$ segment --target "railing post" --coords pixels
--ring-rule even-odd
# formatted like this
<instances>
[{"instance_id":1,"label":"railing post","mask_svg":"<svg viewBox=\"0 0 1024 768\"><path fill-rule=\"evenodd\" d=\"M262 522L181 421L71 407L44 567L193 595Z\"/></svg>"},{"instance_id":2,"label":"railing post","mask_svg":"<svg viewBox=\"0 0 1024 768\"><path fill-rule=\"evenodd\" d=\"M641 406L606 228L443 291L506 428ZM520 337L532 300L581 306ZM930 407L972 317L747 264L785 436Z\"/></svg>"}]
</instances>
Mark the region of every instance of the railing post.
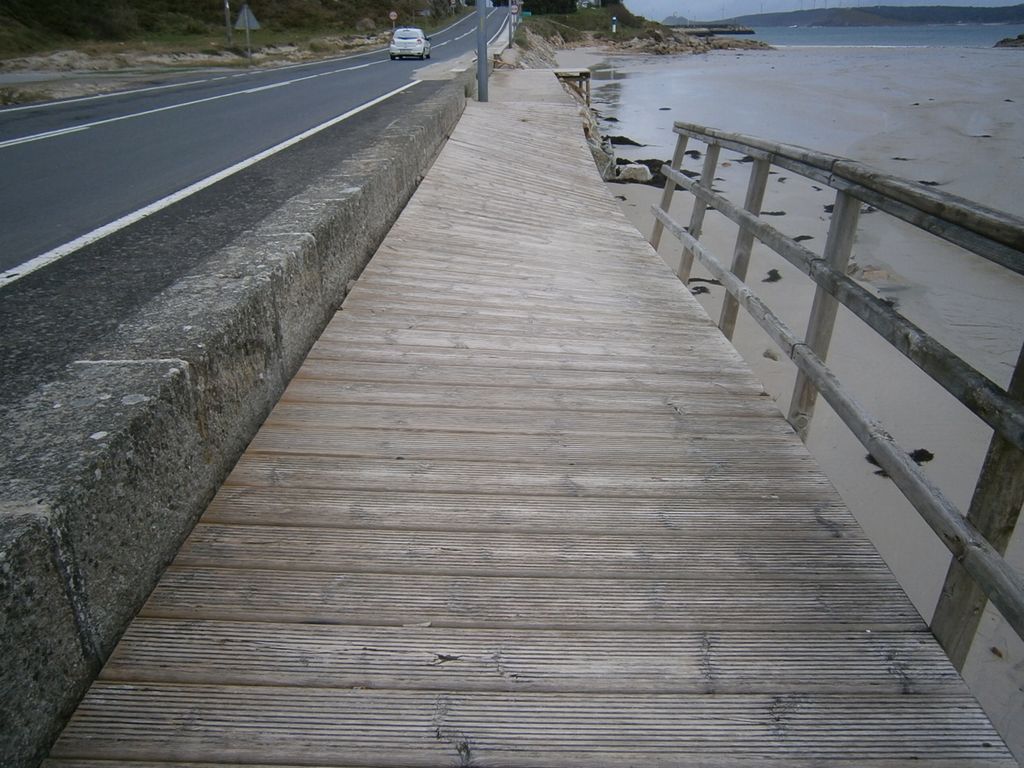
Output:
<instances>
[{"instance_id":1,"label":"railing post","mask_svg":"<svg viewBox=\"0 0 1024 768\"><path fill-rule=\"evenodd\" d=\"M688 136L684 134L679 134L677 142L670 165L673 170L679 171L682 165L688 141ZM665 185L661 199L660 207L668 214L674 194L677 185L670 179L666 178ZM650 241L652 247L657 250L660 244L664 229L664 225L659 219L655 218Z\"/></svg>"},{"instance_id":2,"label":"railing post","mask_svg":"<svg viewBox=\"0 0 1024 768\"><path fill-rule=\"evenodd\" d=\"M744 208L753 215L760 215L771 165L770 158L755 159L751 172L745 197ZM730 271L742 281L745 281L754 239L753 232L740 225L735 245ZM734 332L739 306L735 298L727 292L721 310L719 328L727 339L731 340Z\"/></svg>"},{"instance_id":3,"label":"railing post","mask_svg":"<svg viewBox=\"0 0 1024 768\"><path fill-rule=\"evenodd\" d=\"M699 184L709 190L712 188L720 151L720 145L709 143L707 147ZM688 231L694 239L699 239L707 207L704 202L695 197ZM688 282L694 259L693 251L684 246L677 274L679 278L684 284Z\"/></svg>"},{"instance_id":4,"label":"railing post","mask_svg":"<svg viewBox=\"0 0 1024 768\"><path fill-rule=\"evenodd\" d=\"M836 271L845 274L851 253L859 217L860 201L839 190L836 197L830 226L823 255L824 260ZM827 359L838 306L838 302L819 286L816 290L805 336L805 344L823 361ZM802 372L798 371L787 418L802 440L806 441L818 391Z\"/></svg>"},{"instance_id":5,"label":"railing post","mask_svg":"<svg viewBox=\"0 0 1024 768\"><path fill-rule=\"evenodd\" d=\"M967 518L998 552L1004 556L1024 501L1024 454L997 432L992 439L972 499ZM959 561L952 559L931 625L934 634L957 669L962 670L978 628L987 600L984 593ZM1022 348L1008 391L1009 396L1024 401L1024 348Z\"/></svg>"}]
</instances>

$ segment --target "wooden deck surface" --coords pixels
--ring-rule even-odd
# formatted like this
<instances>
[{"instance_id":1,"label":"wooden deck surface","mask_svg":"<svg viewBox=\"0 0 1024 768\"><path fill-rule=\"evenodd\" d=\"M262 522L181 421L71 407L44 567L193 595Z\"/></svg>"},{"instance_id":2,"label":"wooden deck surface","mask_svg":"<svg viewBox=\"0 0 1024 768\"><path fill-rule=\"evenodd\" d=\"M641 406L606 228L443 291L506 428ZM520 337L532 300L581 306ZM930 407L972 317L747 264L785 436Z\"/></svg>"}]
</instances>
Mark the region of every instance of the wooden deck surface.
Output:
<instances>
[{"instance_id":1,"label":"wooden deck surface","mask_svg":"<svg viewBox=\"0 0 1024 768\"><path fill-rule=\"evenodd\" d=\"M576 112L549 72L497 73L488 104L472 104L422 186L131 627L54 748L49 766L490 766L546 768L624 766L1016 766L1000 740L849 513L735 351L617 208L590 161Z\"/></svg>"}]
</instances>

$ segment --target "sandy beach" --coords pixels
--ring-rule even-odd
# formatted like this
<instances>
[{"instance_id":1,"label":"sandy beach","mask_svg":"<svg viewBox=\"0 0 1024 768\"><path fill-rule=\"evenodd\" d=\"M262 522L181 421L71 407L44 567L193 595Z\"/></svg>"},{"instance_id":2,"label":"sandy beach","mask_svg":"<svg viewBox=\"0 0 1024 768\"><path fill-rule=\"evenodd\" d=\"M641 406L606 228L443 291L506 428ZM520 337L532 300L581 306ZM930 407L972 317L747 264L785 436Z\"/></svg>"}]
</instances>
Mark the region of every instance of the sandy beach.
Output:
<instances>
[{"instance_id":1,"label":"sandy beach","mask_svg":"<svg viewBox=\"0 0 1024 768\"><path fill-rule=\"evenodd\" d=\"M829 152L1024 217L1024 60L1014 51L959 48L844 48L810 47L669 57L608 57L576 51L560 55L559 65L594 67L594 103L606 134L624 136L644 146L617 146L619 158L668 160L674 147L673 120L692 122ZM855 278L999 384L1006 386L1021 346L1024 323L1024 279L878 213L862 215L853 257ZM845 310L841 309L828 361L839 376L907 450L922 449L934 457L924 464L928 474L961 509L967 508L992 431ZM865 451L824 403L819 402L807 444L923 615L930 620L949 562L948 552L893 485L865 460ZM964 672L966 678L1019 759L1024 758L1024 645L990 607ZM824 242L834 193L781 171L771 176L763 209L773 225L819 252ZM763 246L755 246L748 283L795 331L803 332L813 295L811 281ZM742 310L734 343L784 412L788 406L796 369ZM629 217L645 235L651 230L650 206L661 198L658 188L635 184L609 184ZM740 203L751 166L723 152L715 187ZM735 237L735 226L709 211L702 239L727 263ZM716 321L724 292L697 266L690 286ZM669 266L677 266L680 246L667 235L660 250ZM1024 566L1024 538L1017 533L1009 551L1010 562ZM689 209L688 195L678 192L672 214L685 223ZM691 156L684 167L698 172L702 159Z\"/></svg>"}]
</instances>

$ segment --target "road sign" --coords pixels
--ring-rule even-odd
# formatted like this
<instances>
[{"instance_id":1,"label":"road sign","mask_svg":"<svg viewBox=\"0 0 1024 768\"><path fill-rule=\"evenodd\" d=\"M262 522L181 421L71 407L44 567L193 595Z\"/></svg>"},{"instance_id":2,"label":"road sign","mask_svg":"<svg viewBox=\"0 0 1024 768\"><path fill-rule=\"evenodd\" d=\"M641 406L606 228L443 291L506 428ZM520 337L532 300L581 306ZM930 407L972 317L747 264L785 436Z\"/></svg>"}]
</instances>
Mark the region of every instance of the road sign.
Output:
<instances>
[{"instance_id":1,"label":"road sign","mask_svg":"<svg viewBox=\"0 0 1024 768\"><path fill-rule=\"evenodd\" d=\"M247 58L252 59L250 30L260 30L260 24L250 9L246 2L242 6L235 24L235 29L244 29L246 34L246 48Z\"/></svg>"},{"instance_id":2,"label":"road sign","mask_svg":"<svg viewBox=\"0 0 1024 768\"><path fill-rule=\"evenodd\" d=\"M388 15L389 19L393 21L397 20L399 14L395 11L391 11Z\"/></svg>"},{"instance_id":3,"label":"road sign","mask_svg":"<svg viewBox=\"0 0 1024 768\"><path fill-rule=\"evenodd\" d=\"M519 13L519 6L518 4L514 2L510 4L510 13L515 14Z\"/></svg>"},{"instance_id":4,"label":"road sign","mask_svg":"<svg viewBox=\"0 0 1024 768\"><path fill-rule=\"evenodd\" d=\"M256 30L260 29L260 25L258 21L247 4L243 4L233 28L237 29Z\"/></svg>"}]
</instances>

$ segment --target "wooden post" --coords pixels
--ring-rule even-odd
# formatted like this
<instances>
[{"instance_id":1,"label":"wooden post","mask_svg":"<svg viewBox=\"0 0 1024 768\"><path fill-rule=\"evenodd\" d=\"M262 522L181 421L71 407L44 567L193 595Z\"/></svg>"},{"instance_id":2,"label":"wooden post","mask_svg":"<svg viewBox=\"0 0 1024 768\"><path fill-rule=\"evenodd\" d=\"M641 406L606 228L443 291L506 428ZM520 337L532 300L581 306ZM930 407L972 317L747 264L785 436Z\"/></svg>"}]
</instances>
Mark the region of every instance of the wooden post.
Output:
<instances>
[{"instance_id":1,"label":"wooden post","mask_svg":"<svg viewBox=\"0 0 1024 768\"><path fill-rule=\"evenodd\" d=\"M702 169L699 185L709 190L712 188L720 151L720 144L708 144ZM694 239L699 239L707 207L703 201L695 197L688 231ZM684 246L677 275L683 283L687 285L694 259L694 255L692 250Z\"/></svg>"},{"instance_id":2,"label":"wooden post","mask_svg":"<svg viewBox=\"0 0 1024 768\"><path fill-rule=\"evenodd\" d=\"M688 136L681 133L678 137L677 142L670 165L673 170L677 171L681 168L688 142ZM672 180L666 177L665 185L661 199L660 208L669 214L676 185ZM655 218L650 241L651 246L656 250L658 249L664 229L664 225L659 219Z\"/></svg>"},{"instance_id":3,"label":"wooden post","mask_svg":"<svg viewBox=\"0 0 1024 768\"><path fill-rule=\"evenodd\" d=\"M860 201L839 190L836 196L832 217L823 255L824 260L835 270L841 274L845 274L852 248L859 216ZM819 286L816 290L805 336L805 343L822 361L826 360L834 327L838 302ZM798 371L787 419L805 442L817 397L817 390L802 371Z\"/></svg>"},{"instance_id":4,"label":"wooden post","mask_svg":"<svg viewBox=\"0 0 1024 768\"><path fill-rule=\"evenodd\" d=\"M1024 501L1024 454L997 432L993 437L966 517L1000 554L1004 554L1013 532ZM959 561L954 558L949 567L932 622L932 630L957 670L963 669L987 602L985 594ZM1024 401L1024 349L1022 349L1008 391L1009 396Z\"/></svg>"},{"instance_id":5,"label":"wooden post","mask_svg":"<svg viewBox=\"0 0 1024 768\"><path fill-rule=\"evenodd\" d=\"M809 378L865 448L871 453L937 536L979 584L1018 636L1024 639L1024 577L1007 562L922 471L906 451L862 407L846 390L825 363L803 342L743 283L724 267L709 250L659 209L655 209L669 231L689 248L708 269L751 315L775 342Z\"/></svg>"},{"instance_id":6,"label":"wooden post","mask_svg":"<svg viewBox=\"0 0 1024 768\"><path fill-rule=\"evenodd\" d=\"M771 165L769 158L763 158L754 160L745 197L744 208L753 215L759 215L763 201ZM745 282L754 238L753 232L747 228L740 226L734 249L731 272ZM739 306L736 300L731 294L727 293L723 303L720 316L719 327L727 339L731 340L734 332Z\"/></svg>"}]
</instances>

